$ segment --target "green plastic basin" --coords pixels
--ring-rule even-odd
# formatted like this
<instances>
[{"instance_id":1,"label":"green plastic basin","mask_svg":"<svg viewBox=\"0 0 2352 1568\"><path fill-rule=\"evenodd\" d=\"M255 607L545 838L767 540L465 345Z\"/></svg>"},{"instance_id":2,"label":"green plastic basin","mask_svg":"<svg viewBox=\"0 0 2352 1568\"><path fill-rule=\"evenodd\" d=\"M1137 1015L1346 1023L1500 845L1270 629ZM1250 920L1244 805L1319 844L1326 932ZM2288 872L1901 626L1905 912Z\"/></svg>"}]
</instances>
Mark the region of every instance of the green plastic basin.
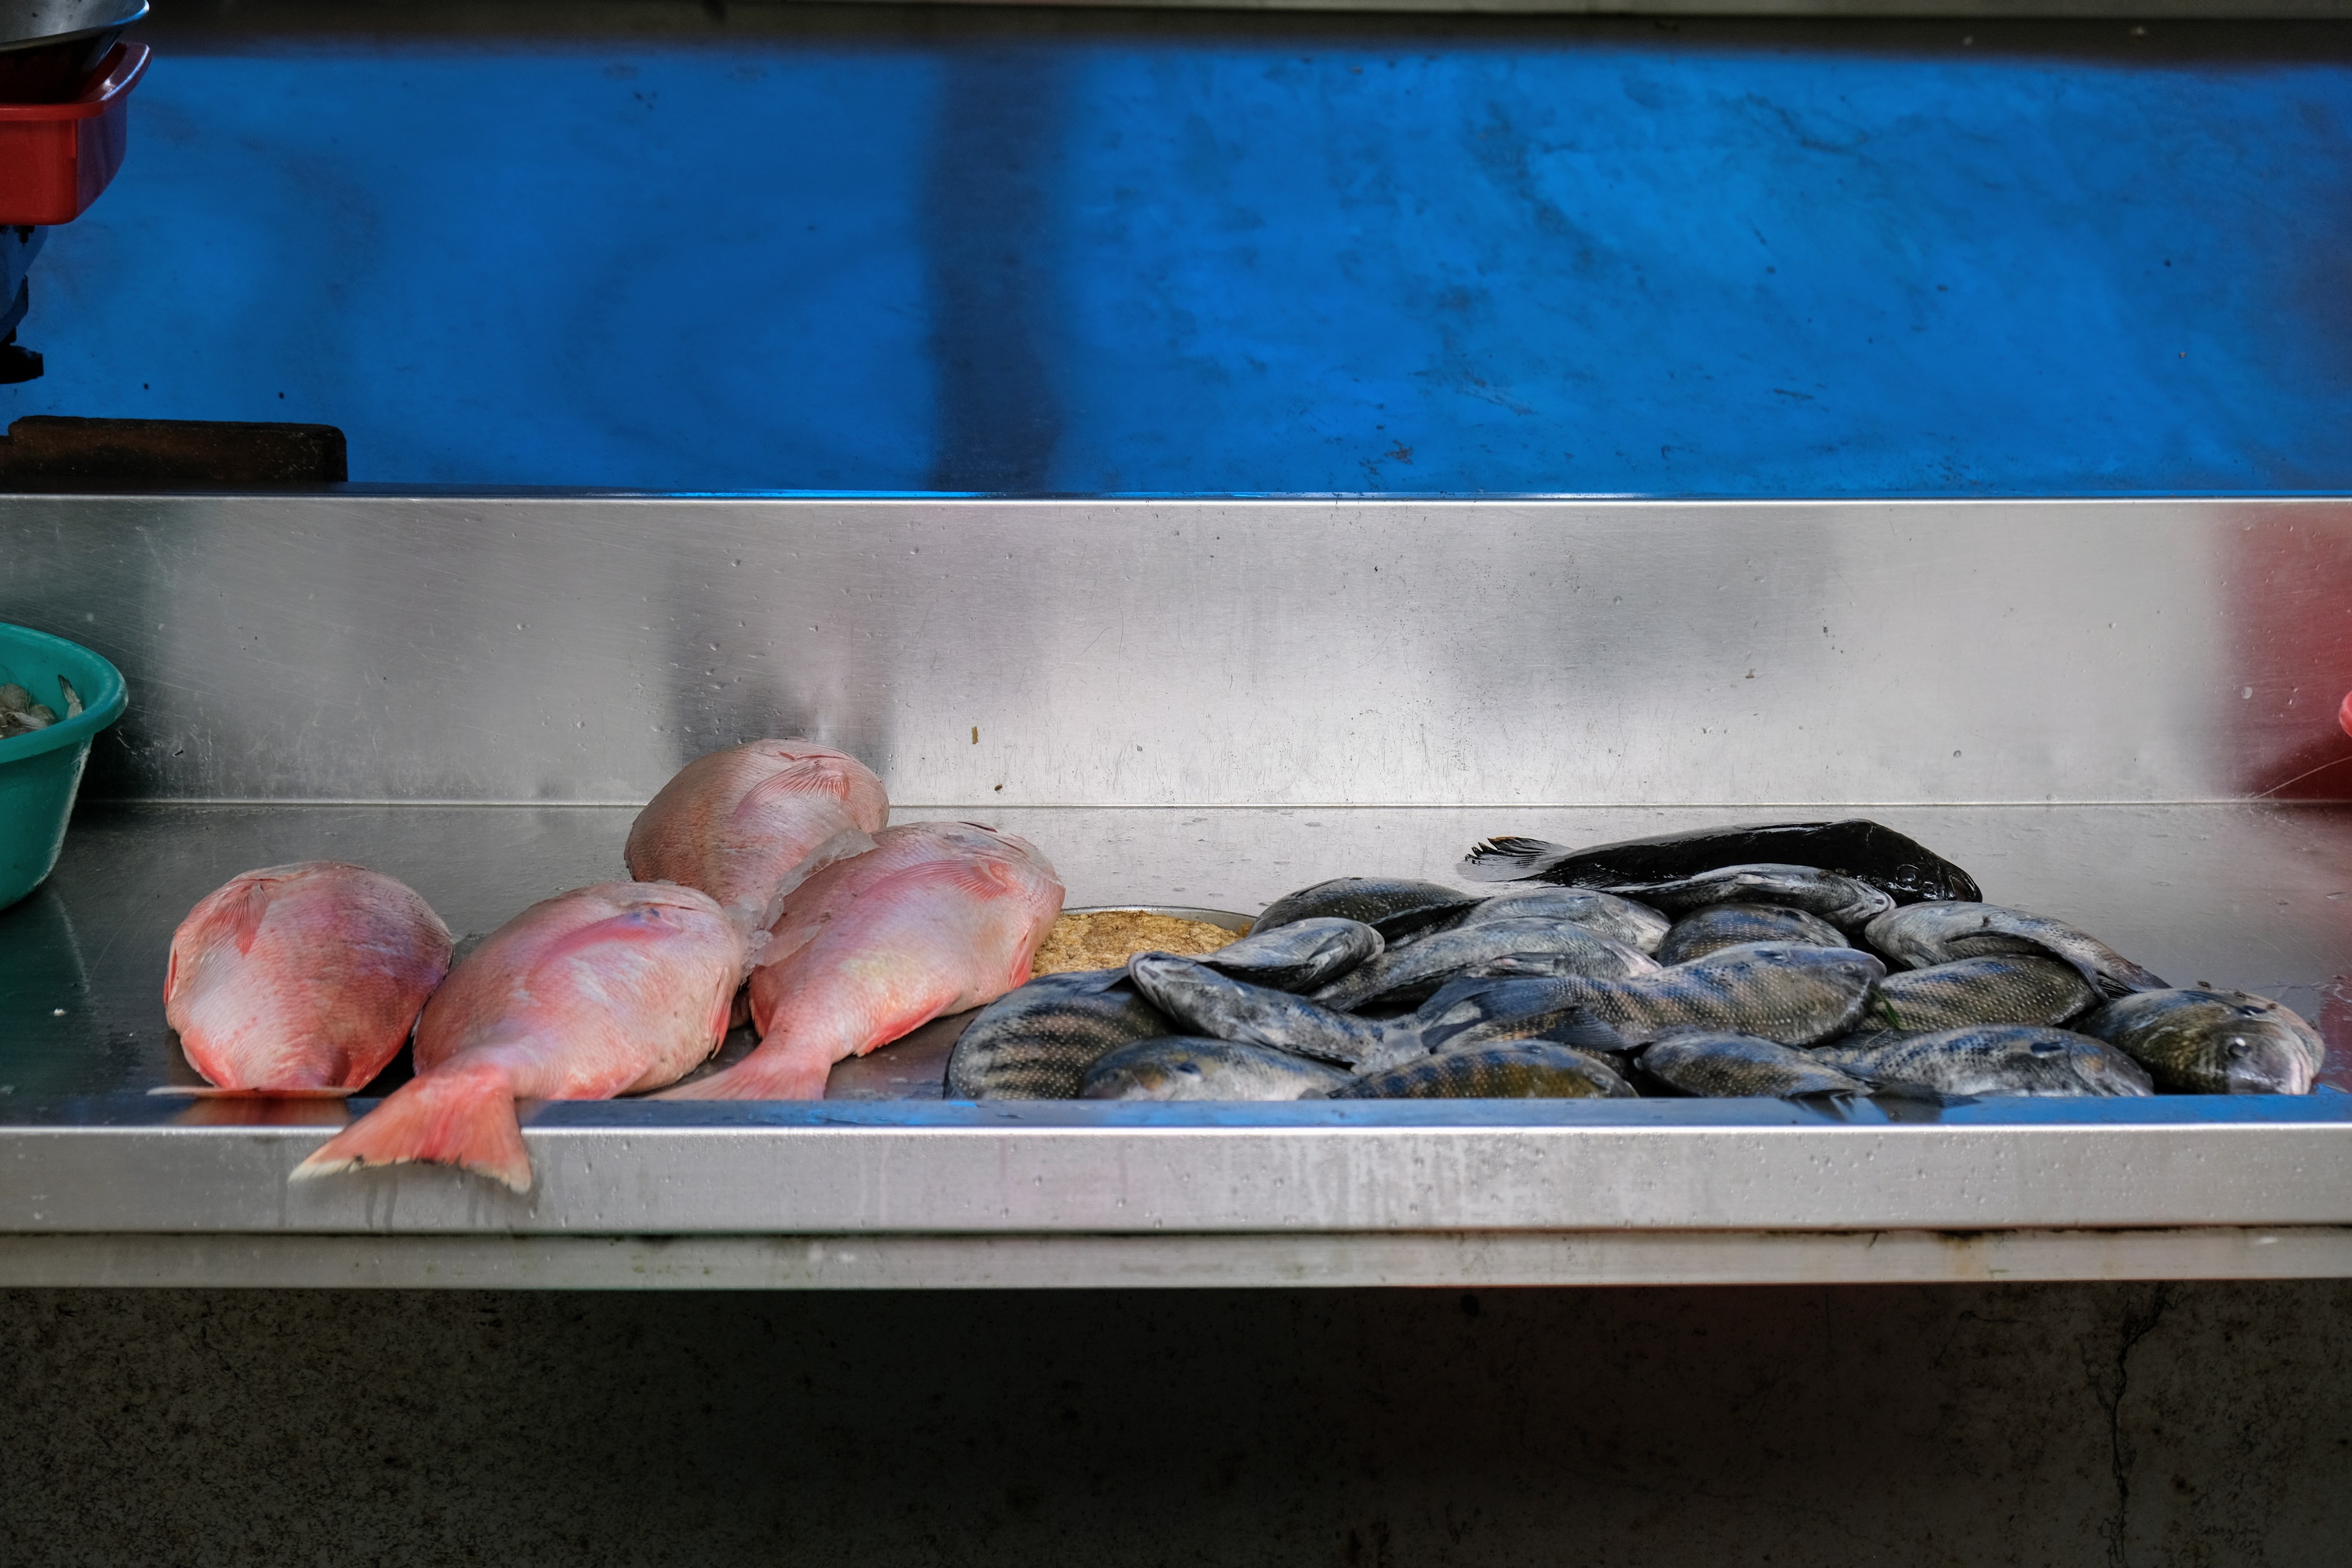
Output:
<instances>
[{"instance_id":1,"label":"green plastic basin","mask_svg":"<svg viewBox=\"0 0 2352 1568\"><path fill-rule=\"evenodd\" d=\"M13 625L0 624L0 683L15 682L62 716L68 710L59 678L69 682L83 702L83 711L40 731L0 741L0 909L22 900L47 878L58 858L79 782L94 737L124 712L128 695L121 674L105 658L62 638Z\"/></svg>"}]
</instances>

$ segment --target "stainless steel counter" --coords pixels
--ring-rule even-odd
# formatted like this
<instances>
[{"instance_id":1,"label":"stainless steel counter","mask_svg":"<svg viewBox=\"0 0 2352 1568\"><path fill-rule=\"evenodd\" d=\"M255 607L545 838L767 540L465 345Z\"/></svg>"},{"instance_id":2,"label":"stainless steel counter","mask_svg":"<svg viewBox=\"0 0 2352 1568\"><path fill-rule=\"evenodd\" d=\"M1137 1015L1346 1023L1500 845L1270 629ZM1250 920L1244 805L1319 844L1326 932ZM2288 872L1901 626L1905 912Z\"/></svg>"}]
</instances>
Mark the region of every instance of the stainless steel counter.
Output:
<instances>
[{"instance_id":1,"label":"stainless steel counter","mask_svg":"<svg viewBox=\"0 0 2352 1568\"><path fill-rule=\"evenodd\" d=\"M2332 794L2352 513L2336 504L1004 503L343 499L0 500L0 616L77 635L123 664L134 698L50 886L0 919L0 1281L771 1286L2080 1278L2352 1273L2352 1099L1975 1103L1919 1121L1742 1102L1224 1107L950 1106L931 1098L950 1023L858 1064L823 1106L546 1105L529 1122L539 1184L523 1198L440 1170L401 1169L289 1189L283 1179L342 1108L157 1099L147 1089L193 1079L162 1029L159 987L168 931L195 898L239 868L315 854L357 858L413 882L459 931L486 931L536 897L615 873L630 810L682 757L745 734L795 728L854 745L890 780L903 816L984 815L1045 847L1078 902L1154 901L1253 909L1286 889L1351 870L1440 877L1475 837L1507 831L1574 840L1834 806L1867 810L1969 866L1993 896L2076 920L2164 974L2279 995L2344 1040L2352 817Z\"/></svg>"}]
</instances>

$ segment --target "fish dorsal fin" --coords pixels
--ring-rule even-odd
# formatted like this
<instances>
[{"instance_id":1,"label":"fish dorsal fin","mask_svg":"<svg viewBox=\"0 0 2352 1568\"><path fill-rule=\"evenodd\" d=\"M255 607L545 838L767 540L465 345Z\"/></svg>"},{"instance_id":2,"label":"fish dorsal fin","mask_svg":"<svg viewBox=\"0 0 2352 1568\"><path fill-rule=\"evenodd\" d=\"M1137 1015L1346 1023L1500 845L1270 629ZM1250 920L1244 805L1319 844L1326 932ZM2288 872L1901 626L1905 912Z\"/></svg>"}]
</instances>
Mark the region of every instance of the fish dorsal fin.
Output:
<instances>
[{"instance_id":1,"label":"fish dorsal fin","mask_svg":"<svg viewBox=\"0 0 2352 1568\"><path fill-rule=\"evenodd\" d=\"M1565 847L1546 841L1514 836L1501 836L1480 842L1465 857L1460 866L1463 877L1480 881L1509 881L1533 878L1566 858L1570 852Z\"/></svg>"},{"instance_id":2,"label":"fish dorsal fin","mask_svg":"<svg viewBox=\"0 0 2352 1568\"><path fill-rule=\"evenodd\" d=\"M670 913L671 906L649 903L635 905L605 919L575 929L554 941L540 953L533 968L541 968L575 957L587 949L614 943L640 943L660 940L676 933L681 927Z\"/></svg>"},{"instance_id":3,"label":"fish dorsal fin","mask_svg":"<svg viewBox=\"0 0 2352 1568\"><path fill-rule=\"evenodd\" d=\"M929 862L912 867L887 879L890 883L916 881L932 884L983 900L992 900L1018 891L1021 879L1013 868L1005 861L985 856L971 858Z\"/></svg>"},{"instance_id":4,"label":"fish dorsal fin","mask_svg":"<svg viewBox=\"0 0 2352 1568\"><path fill-rule=\"evenodd\" d=\"M248 954L257 938L270 901L271 881L257 879L248 881L230 909L226 910L237 951L241 956Z\"/></svg>"},{"instance_id":5,"label":"fish dorsal fin","mask_svg":"<svg viewBox=\"0 0 2352 1568\"><path fill-rule=\"evenodd\" d=\"M849 782L847 774L827 758L797 758L762 780L745 794L731 815L739 821L783 799L794 797L819 797L839 802L845 798Z\"/></svg>"}]
</instances>

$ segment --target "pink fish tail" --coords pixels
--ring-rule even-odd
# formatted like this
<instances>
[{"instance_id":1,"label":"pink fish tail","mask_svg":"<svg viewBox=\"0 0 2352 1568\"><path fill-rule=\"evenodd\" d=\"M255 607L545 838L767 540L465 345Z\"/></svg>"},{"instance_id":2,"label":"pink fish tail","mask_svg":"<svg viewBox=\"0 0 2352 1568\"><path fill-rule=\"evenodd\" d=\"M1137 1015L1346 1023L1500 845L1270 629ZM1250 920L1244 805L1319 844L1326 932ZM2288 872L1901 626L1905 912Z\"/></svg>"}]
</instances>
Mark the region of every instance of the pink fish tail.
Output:
<instances>
[{"instance_id":1,"label":"pink fish tail","mask_svg":"<svg viewBox=\"0 0 2352 1568\"><path fill-rule=\"evenodd\" d=\"M781 1053L764 1058L756 1051L752 1057L710 1076L665 1090L659 1099L743 1100L823 1100L831 1063L821 1058Z\"/></svg>"},{"instance_id":2,"label":"pink fish tail","mask_svg":"<svg viewBox=\"0 0 2352 1568\"><path fill-rule=\"evenodd\" d=\"M519 1192L528 1191L532 1181L531 1166L516 1116L512 1088L503 1069L488 1064L447 1067L414 1079L306 1159L290 1175L298 1181L362 1167L409 1163L444 1163L488 1176Z\"/></svg>"}]
</instances>

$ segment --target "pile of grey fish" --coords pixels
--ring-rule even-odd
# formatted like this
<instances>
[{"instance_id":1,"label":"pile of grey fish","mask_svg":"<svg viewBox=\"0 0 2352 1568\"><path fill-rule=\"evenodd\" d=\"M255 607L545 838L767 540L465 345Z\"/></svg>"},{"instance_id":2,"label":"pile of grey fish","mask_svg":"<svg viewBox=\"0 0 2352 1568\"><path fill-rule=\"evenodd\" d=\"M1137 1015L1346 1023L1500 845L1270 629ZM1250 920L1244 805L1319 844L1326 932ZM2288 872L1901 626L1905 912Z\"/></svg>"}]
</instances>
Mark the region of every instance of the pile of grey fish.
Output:
<instances>
[{"instance_id":1,"label":"pile of grey fish","mask_svg":"<svg viewBox=\"0 0 2352 1568\"><path fill-rule=\"evenodd\" d=\"M59 715L50 707L36 700L33 694L20 683L0 683L0 740L43 730L59 721ZM81 712L81 702L70 685L60 677L61 699L66 704L68 718Z\"/></svg>"},{"instance_id":2,"label":"pile of grey fish","mask_svg":"<svg viewBox=\"0 0 2352 1568\"><path fill-rule=\"evenodd\" d=\"M2060 921L1983 901L1973 878L1911 839L1873 822L1853 820L1706 830L1576 849L1517 837L1481 844L1463 864L1467 879L1518 884L1482 895L1421 881L1351 878L1321 883L1276 900L1241 940L1200 960L1145 952L1121 969L1041 976L981 1012L956 1044L946 1077L948 1099L1294 1100L1297 1099L1911 1096L2122 1096L2310 1092L2326 1047L2308 1022L2278 1003L2245 993L2175 988L2092 936Z\"/></svg>"}]
</instances>

